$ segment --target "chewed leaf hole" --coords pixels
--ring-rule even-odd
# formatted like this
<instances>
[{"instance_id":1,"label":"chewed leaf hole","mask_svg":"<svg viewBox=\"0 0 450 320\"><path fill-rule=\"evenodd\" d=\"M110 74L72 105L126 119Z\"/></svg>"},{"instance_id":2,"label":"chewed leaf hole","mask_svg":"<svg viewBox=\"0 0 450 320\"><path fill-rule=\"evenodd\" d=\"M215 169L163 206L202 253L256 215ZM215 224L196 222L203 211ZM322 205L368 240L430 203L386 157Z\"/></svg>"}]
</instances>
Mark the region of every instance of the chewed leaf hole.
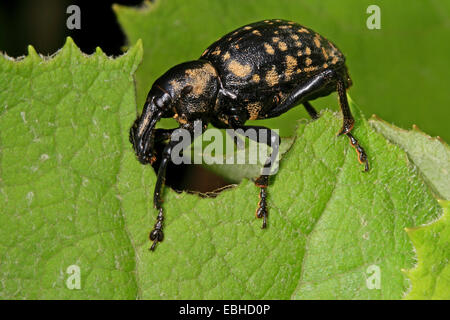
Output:
<instances>
[{"instance_id":1,"label":"chewed leaf hole","mask_svg":"<svg viewBox=\"0 0 450 320\"><path fill-rule=\"evenodd\" d=\"M236 186L233 182L213 172L200 164L182 164L176 165L169 161L166 171L165 185L177 192L183 192L194 193L204 197L213 197L222 191ZM151 165L157 175L161 160L161 156L164 146L163 144L155 145L157 160Z\"/></svg>"}]
</instances>

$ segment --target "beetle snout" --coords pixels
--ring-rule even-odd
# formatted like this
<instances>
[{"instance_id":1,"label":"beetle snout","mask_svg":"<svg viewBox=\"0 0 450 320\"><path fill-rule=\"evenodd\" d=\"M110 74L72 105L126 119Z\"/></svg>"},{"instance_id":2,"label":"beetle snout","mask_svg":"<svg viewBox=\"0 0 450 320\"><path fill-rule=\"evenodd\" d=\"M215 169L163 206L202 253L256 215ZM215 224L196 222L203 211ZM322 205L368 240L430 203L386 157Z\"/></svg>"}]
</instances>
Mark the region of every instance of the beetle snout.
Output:
<instances>
[{"instance_id":1,"label":"beetle snout","mask_svg":"<svg viewBox=\"0 0 450 320\"><path fill-rule=\"evenodd\" d=\"M143 164L151 164L154 160L153 149L155 129L156 124L162 116L162 111L155 105L153 96L148 98L143 110L141 116L137 117L130 130L130 141L133 145L135 153L139 161Z\"/></svg>"},{"instance_id":2,"label":"beetle snout","mask_svg":"<svg viewBox=\"0 0 450 320\"><path fill-rule=\"evenodd\" d=\"M153 153L153 141L152 132L151 128L146 128L143 132L139 132L139 128L140 118L137 118L134 123L130 130L129 139L133 146L136 155L139 161L143 164L152 163Z\"/></svg>"}]
</instances>

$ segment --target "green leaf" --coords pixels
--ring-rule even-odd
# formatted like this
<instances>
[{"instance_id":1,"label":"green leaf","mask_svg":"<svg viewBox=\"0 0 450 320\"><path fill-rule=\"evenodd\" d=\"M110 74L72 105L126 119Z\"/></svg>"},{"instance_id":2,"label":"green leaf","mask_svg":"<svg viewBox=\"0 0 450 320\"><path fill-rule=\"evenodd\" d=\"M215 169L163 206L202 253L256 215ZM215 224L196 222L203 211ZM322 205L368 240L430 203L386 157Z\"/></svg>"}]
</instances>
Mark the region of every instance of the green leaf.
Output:
<instances>
[{"instance_id":1,"label":"green leaf","mask_svg":"<svg viewBox=\"0 0 450 320\"><path fill-rule=\"evenodd\" d=\"M448 65L448 53L450 49L450 32L448 16L450 2L429 0L415 1L406 5L402 1L380 0L348 0L344 1L326 0L295 1L289 0L226 0L157 0L139 9L119 6L114 7L119 21L131 44L141 38L145 49L143 62L137 73L138 109L142 108L145 97L154 80L175 64L198 58L209 45L223 35L236 28L251 22L273 18L279 18L296 21L313 29L334 42L346 54L348 68L354 84L350 90L350 95L363 106L366 114L377 114L382 118L406 128L415 123L426 132L450 140L450 128L447 123L450 116L450 96L448 92L448 71L443 66ZM295 108L280 117L272 120L257 121L259 125L267 125L279 128L282 136L292 136L296 127L292 119L309 117L302 108ZM381 30L367 29L366 22L370 15L366 11L369 5L377 4L381 11ZM335 94L313 103L317 107L337 108ZM174 122L165 122L165 126L173 126Z\"/></svg>"},{"instance_id":2,"label":"green leaf","mask_svg":"<svg viewBox=\"0 0 450 320\"><path fill-rule=\"evenodd\" d=\"M438 138L433 138L420 131L416 126L412 131L403 130L380 119L374 117L368 122L378 131L384 135L387 139L396 144L406 151L410 159L418 168L427 184L431 187L438 197L445 199L450 199L450 150L447 144L442 140Z\"/></svg>"},{"instance_id":3,"label":"green leaf","mask_svg":"<svg viewBox=\"0 0 450 320\"><path fill-rule=\"evenodd\" d=\"M402 149L392 144L368 125L355 105L351 106L357 122L354 133L368 153L372 171L365 174L346 138L335 136L341 125L341 117L325 110L317 121L298 124L294 143L281 162L279 173L271 179L269 190L269 225L267 230L260 230L261 221L254 217L259 189L247 180L212 199L165 189L165 239L152 254L149 250L148 233L155 221L156 214L151 201L156 178L153 169L139 164L128 141L128 131L135 117L136 108L133 75L142 56L140 42L124 56L114 60L107 58L99 51L87 58L69 41L53 59L42 59L30 47L30 56L17 62L0 56L0 215L0 252L0 298L125 298L129 299L224 298L284 299L323 298L399 299L410 286L401 269L413 268L415 260L414 250L403 228L427 223L437 218L441 209ZM74 264L80 268L81 289L72 290L66 285L72 278L66 270ZM373 278L372 266L379 267L381 283L379 290L370 286L367 281Z\"/></svg>"},{"instance_id":4,"label":"green leaf","mask_svg":"<svg viewBox=\"0 0 450 320\"><path fill-rule=\"evenodd\" d=\"M415 247L418 257L418 265L413 269L406 272L412 283L412 289L406 297L408 299L450 299L450 270L449 266L450 252L450 243L448 209L449 201L440 201L444 209L444 215L437 221L429 225L406 229ZM407 152L409 158L414 164L423 179L438 197L449 199L450 195L449 191L450 179L449 173L450 169L450 151L447 144L439 138L433 138L421 132L415 125L412 131L403 130L374 116L369 122L374 128L392 142Z\"/></svg>"},{"instance_id":5,"label":"green leaf","mask_svg":"<svg viewBox=\"0 0 450 320\"><path fill-rule=\"evenodd\" d=\"M261 173L264 163L257 163L253 164L248 161L251 150L265 150L260 152L266 152L268 157L270 154L268 146L262 143L259 144L253 141L247 139L247 143L244 149L231 150L234 152L226 153L220 157L224 163L227 163L227 159L248 159L244 164L236 164L232 166L213 163L211 164L204 164L205 167L211 171L225 178L229 183L238 183L245 179L256 179ZM281 142L279 148L279 159L281 159L290 148L295 139L296 138L284 138ZM232 144L233 142L229 136L223 133L224 146L227 143ZM203 152L202 156L206 158L206 156ZM227 142L228 138L231 141ZM265 162L265 159L261 160Z\"/></svg>"},{"instance_id":6,"label":"green leaf","mask_svg":"<svg viewBox=\"0 0 450 320\"><path fill-rule=\"evenodd\" d=\"M135 91L133 75L142 57L141 41L126 54L116 59L107 58L99 49L91 56L84 56L69 37L63 48L52 58L40 57L30 45L28 57L18 62L0 55L0 226L0 272L1 276L0 299L19 298L23 299L136 298L139 287L135 274L135 254L127 232L124 215L117 187L117 178L124 150L130 150L127 133L129 124L135 116ZM73 265L79 266L81 273L81 290L69 290L66 285L68 268Z\"/></svg>"},{"instance_id":7,"label":"green leaf","mask_svg":"<svg viewBox=\"0 0 450 320\"><path fill-rule=\"evenodd\" d=\"M407 229L407 232L413 243L416 249L418 257L418 264L414 269L407 271L407 275L411 279L412 285L412 289L406 297L408 299L435 299L450 300L450 266L449 262L450 256L450 201L440 201L444 209L444 213L439 220L425 226Z\"/></svg>"},{"instance_id":8,"label":"green leaf","mask_svg":"<svg viewBox=\"0 0 450 320\"><path fill-rule=\"evenodd\" d=\"M149 243L147 236L157 214L150 203L155 179L154 170L138 165L131 151L125 154L118 185L126 218L127 229L136 252L137 274L140 285L139 297L153 299L163 298L176 299L230 298L277 299L330 298L399 299L408 288L408 283L401 269L412 267L415 261L413 249L403 229L425 223L435 218L441 213L438 205L409 162L405 153L372 130L352 104L358 122L355 133L368 152L372 169L366 174L356 159L356 154L345 138L336 136L341 124L340 118L326 110L317 121L299 124L295 143L282 161L279 173L271 180L269 202L270 207L269 226L267 230L260 230L261 221L253 217L258 200L258 188L245 179L237 188L224 191L216 198L212 199L166 190L164 197L165 219L165 239L152 254L148 252ZM367 280L371 275L368 268L375 265L381 270L381 289L368 289Z\"/></svg>"},{"instance_id":9,"label":"green leaf","mask_svg":"<svg viewBox=\"0 0 450 320\"><path fill-rule=\"evenodd\" d=\"M177 63L198 57L203 49L220 36L237 27L253 21L276 17L298 21L313 28L336 42L346 55L351 74L355 84L350 93L364 104L368 112L375 112L405 126L418 123L429 132L450 138L447 124L449 97L446 93L445 70L440 67L446 60L449 43L432 41L426 34L433 34L438 38L448 38L445 17L441 15L446 5L425 1L406 6L390 1L379 1L382 19L382 30L370 30L365 27L365 10L374 2L357 0L343 2L329 1L304 2L284 1L206 1L188 1L160 1L139 10L116 6L115 11L130 41L143 37L145 50L143 66L138 72L138 108L140 107L150 85L158 76ZM433 172L445 171L448 164L444 160L437 166L431 167L437 162L417 161L417 157L426 160L430 154L422 154L408 150L408 156L418 166L420 174L438 195L448 192L448 184L439 182L438 188L432 181L439 181ZM273 128L281 128L281 136L290 136L295 129L293 119L307 116L301 108L296 108L274 120L258 121ZM253 177L257 171L250 167L209 166L235 183L244 177ZM336 105L336 98L332 96L315 102L316 106ZM439 158L444 159L447 151L441 152L436 145L432 151ZM433 51L419 50L431 46L438 49ZM386 60L386 48L393 48L389 53ZM429 111L426 105L433 105L433 112ZM430 151L427 144L421 143L426 150ZM175 126L167 121L165 126ZM317 20L318 15L326 18ZM440 182L446 176L440 176ZM418 18L423 23L417 24Z\"/></svg>"}]
</instances>

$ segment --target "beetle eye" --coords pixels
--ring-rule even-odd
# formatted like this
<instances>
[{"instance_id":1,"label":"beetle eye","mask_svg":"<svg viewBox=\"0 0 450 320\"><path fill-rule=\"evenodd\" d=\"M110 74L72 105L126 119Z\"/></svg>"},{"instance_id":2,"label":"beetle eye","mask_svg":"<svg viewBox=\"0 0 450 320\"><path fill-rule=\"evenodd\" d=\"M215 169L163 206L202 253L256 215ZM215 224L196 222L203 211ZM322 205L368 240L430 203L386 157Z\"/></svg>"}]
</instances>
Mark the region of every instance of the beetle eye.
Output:
<instances>
[{"instance_id":1,"label":"beetle eye","mask_svg":"<svg viewBox=\"0 0 450 320\"><path fill-rule=\"evenodd\" d=\"M164 102L162 98L163 97L157 97L159 98L155 98L154 103L155 103L157 107L162 108L164 104Z\"/></svg>"},{"instance_id":2,"label":"beetle eye","mask_svg":"<svg viewBox=\"0 0 450 320\"><path fill-rule=\"evenodd\" d=\"M161 95L155 95L155 97L153 99L154 104L159 108L162 109L168 105L170 104L171 98L169 94L165 92Z\"/></svg>"}]
</instances>

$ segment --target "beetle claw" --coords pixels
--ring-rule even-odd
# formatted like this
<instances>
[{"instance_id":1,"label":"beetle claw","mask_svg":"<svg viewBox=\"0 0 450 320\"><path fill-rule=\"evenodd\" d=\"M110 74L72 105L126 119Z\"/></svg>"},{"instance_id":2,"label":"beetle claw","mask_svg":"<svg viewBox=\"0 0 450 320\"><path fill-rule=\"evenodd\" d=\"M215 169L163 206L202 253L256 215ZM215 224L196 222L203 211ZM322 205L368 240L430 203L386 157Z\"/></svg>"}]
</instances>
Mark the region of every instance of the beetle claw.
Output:
<instances>
[{"instance_id":1,"label":"beetle claw","mask_svg":"<svg viewBox=\"0 0 450 320\"><path fill-rule=\"evenodd\" d=\"M154 251L155 247L156 247L157 243L162 241L164 237L162 230L158 229L155 229L151 231L149 237L152 242L153 240L153 243L149 250L152 251Z\"/></svg>"},{"instance_id":2,"label":"beetle claw","mask_svg":"<svg viewBox=\"0 0 450 320\"><path fill-rule=\"evenodd\" d=\"M149 251L154 251L155 248L158 241L159 240L154 240L152 245L149 249Z\"/></svg>"},{"instance_id":3,"label":"beetle claw","mask_svg":"<svg viewBox=\"0 0 450 320\"><path fill-rule=\"evenodd\" d=\"M264 229L266 228L267 224L267 219L268 213L266 199L266 188L264 187L262 187L260 193L260 200L258 204L258 207L256 211L256 217L259 218L263 218L263 223L261 228Z\"/></svg>"},{"instance_id":4,"label":"beetle claw","mask_svg":"<svg viewBox=\"0 0 450 320\"><path fill-rule=\"evenodd\" d=\"M263 223L261 228L264 229L266 228L267 224L267 216L268 214L266 206L260 204L256 212L256 217L259 218L263 218Z\"/></svg>"},{"instance_id":5,"label":"beetle claw","mask_svg":"<svg viewBox=\"0 0 450 320\"><path fill-rule=\"evenodd\" d=\"M367 159L365 163L365 168L364 172L368 172L369 170L369 165Z\"/></svg>"},{"instance_id":6,"label":"beetle claw","mask_svg":"<svg viewBox=\"0 0 450 320\"><path fill-rule=\"evenodd\" d=\"M153 230L152 230L149 235L149 239L154 242L153 243L149 250L153 252L155 248L157 244L157 243L163 241L164 235L162 230L163 226L163 213L162 208L159 208L159 213L157 219L157 221L154 226Z\"/></svg>"}]
</instances>

